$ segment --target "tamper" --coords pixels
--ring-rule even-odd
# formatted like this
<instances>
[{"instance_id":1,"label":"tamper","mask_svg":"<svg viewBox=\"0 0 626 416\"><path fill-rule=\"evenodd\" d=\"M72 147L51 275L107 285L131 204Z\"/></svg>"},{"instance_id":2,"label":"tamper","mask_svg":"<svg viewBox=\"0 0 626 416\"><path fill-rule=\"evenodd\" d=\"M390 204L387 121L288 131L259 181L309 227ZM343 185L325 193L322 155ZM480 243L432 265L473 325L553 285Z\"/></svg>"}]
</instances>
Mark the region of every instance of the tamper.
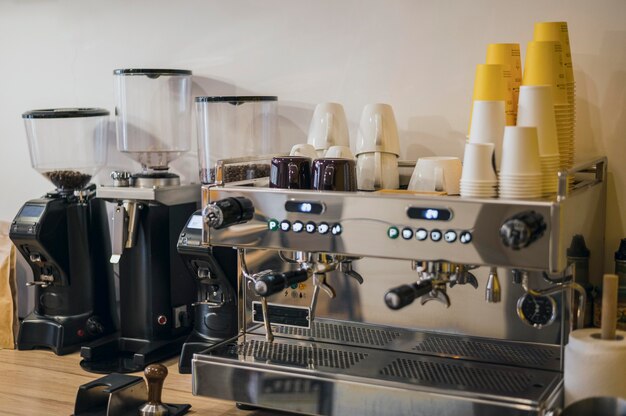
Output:
<instances>
[{"instance_id":1,"label":"tamper","mask_svg":"<svg viewBox=\"0 0 626 416\"><path fill-rule=\"evenodd\" d=\"M169 410L161 401L163 385L168 372L167 368L160 364L151 364L146 367L144 372L148 385L148 401L140 407L139 412L140 416L169 416Z\"/></svg>"}]
</instances>

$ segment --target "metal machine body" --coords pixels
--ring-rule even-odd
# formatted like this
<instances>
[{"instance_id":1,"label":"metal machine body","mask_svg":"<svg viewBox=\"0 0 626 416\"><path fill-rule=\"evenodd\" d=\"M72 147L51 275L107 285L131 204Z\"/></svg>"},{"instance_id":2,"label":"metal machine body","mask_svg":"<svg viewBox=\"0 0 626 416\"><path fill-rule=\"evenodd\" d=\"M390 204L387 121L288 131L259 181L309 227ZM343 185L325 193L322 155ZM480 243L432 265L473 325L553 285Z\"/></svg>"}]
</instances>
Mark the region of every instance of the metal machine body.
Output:
<instances>
[{"instance_id":1,"label":"metal machine body","mask_svg":"<svg viewBox=\"0 0 626 416\"><path fill-rule=\"evenodd\" d=\"M81 353L83 360L80 365L86 370L99 373L140 371L148 364L177 354L191 329L192 320L191 308L195 295L194 282L189 276L183 262L176 252L178 237L190 214L197 210L197 198L199 187L195 185L179 185L171 178L171 174L165 174L166 178L158 178L151 183L149 178L141 177L135 180L135 186L130 186L115 174L116 186L98 187L97 197L114 203L112 218L112 246L111 263L117 263L119 276L119 315L120 327L119 332L82 348Z\"/></svg>"},{"instance_id":2,"label":"metal machine body","mask_svg":"<svg viewBox=\"0 0 626 416\"><path fill-rule=\"evenodd\" d=\"M59 355L76 351L81 345L94 340L114 330L110 315L109 286L111 270L106 259L106 251L108 247L108 229L103 204L94 198L95 186L91 185L83 190L67 193L52 192L41 198L26 202L11 224L10 237L33 271L33 281L26 284L34 289L35 309L21 322L17 342L18 349L25 350L40 348L49 348Z\"/></svg>"},{"instance_id":3,"label":"metal machine body","mask_svg":"<svg viewBox=\"0 0 626 416\"><path fill-rule=\"evenodd\" d=\"M571 308L574 291L581 292L570 271L565 251L575 235L583 235L592 252L589 275L601 275L604 226L606 159L601 158L560 175L560 193L554 198L530 200L480 199L376 193L343 193L266 189L262 180L203 187L204 243L209 246L237 247L239 254L239 336L198 354L192 360L194 394L235 401L248 405L312 415L364 414L368 415L411 414L542 415L562 405L564 345L577 312ZM528 310L521 298L549 296L547 319L519 320ZM567 175L574 175L574 187L567 191ZM248 214L232 215L234 204Z\"/></svg>"}]
</instances>

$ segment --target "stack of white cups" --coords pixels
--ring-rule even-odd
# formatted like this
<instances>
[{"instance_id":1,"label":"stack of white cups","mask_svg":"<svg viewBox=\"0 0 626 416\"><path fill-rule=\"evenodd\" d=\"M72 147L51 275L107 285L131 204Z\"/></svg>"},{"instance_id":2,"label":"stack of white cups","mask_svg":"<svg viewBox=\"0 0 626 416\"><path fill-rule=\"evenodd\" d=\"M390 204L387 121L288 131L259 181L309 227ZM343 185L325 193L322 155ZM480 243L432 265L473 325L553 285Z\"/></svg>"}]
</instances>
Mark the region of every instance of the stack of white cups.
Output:
<instances>
[{"instance_id":1,"label":"stack of white cups","mask_svg":"<svg viewBox=\"0 0 626 416\"><path fill-rule=\"evenodd\" d=\"M365 105L361 116L356 143L356 151L357 161L356 165L357 175L357 189L370 191L382 189L399 189L399 181L398 159L400 152L400 142L394 113L391 105L380 103Z\"/></svg>"},{"instance_id":2,"label":"stack of white cups","mask_svg":"<svg viewBox=\"0 0 626 416\"><path fill-rule=\"evenodd\" d=\"M490 143L494 145L496 171L499 170L500 166L502 147L502 141L506 122L505 101L482 101L476 100L473 104L472 117L469 138L469 143Z\"/></svg>"},{"instance_id":3,"label":"stack of white cups","mask_svg":"<svg viewBox=\"0 0 626 416\"><path fill-rule=\"evenodd\" d=\"M542 197L542 176L537 131L537 127L506 126L504 134L501 166L499 174L499 190L500 198L508 198L521 199Z\"/></svg>"},{"instance_id":4,"label":"stack of white cups","mask_svg":"<svg viewBox=\"0 0 626 416\"><path fill-rule=\"evenodd\" d=\"M490 143L471 143L466 143L460 185L460 193L462 197L492 198L497 196L497 190L498 180L493 165L494 144Z\"/></svg>"},{"instance_id":5,"label":"stack of white cups","mask_svg":"<svg viewBox=\"0 0 626 416\"><path fill-rule=\"evenodd\" d=\"M553 101L553 88L549 85L540 85L538 86L521 86L519 98L517 126L537 127L538 144L542 177L542 194L546 195L557 193L558 179L557 173L560 165L559 143L558 140Z\"/></svg>"}]
</instances>

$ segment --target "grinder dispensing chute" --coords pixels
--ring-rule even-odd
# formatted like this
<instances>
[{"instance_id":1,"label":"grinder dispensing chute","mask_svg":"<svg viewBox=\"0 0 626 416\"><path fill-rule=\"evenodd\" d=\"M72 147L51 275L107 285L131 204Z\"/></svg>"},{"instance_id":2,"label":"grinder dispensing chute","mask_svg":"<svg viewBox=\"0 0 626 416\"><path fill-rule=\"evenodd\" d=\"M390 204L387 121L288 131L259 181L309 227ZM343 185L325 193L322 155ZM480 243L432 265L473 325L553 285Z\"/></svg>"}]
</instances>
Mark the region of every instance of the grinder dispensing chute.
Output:
<instances>
[{"instance_id":1,"label":"grinder dispensing chute","mask_svg":"<svg viewBox=\"0 0 626 416\"><path fill-rule=\"evenodd\" d=\"M51 348L56 354L65 354L75 350L85 343L113 331L108 294L111 273L107 253L109 247L107 223L103 203L95 198L95 185L89 183L91 179L106 162L106 137L109 111L97 108L60 108L29 111L23 114L26 129L32 167L54 184L56 189L40 198L26 202L11 224L10 237L33 271L33 281L26 284L35 290L35 308L21 323L17 343L18 349Z\"/></svg>"}]
</instances>

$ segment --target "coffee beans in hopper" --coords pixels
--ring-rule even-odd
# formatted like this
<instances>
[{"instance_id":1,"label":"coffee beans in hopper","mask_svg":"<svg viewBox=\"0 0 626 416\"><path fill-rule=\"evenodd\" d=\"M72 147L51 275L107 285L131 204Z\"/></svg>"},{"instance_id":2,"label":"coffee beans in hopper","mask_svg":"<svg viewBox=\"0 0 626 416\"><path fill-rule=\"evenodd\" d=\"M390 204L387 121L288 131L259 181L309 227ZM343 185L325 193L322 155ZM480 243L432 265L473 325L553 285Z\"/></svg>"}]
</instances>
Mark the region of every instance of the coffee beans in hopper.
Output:
<instances>
[{"instance_id":1,"label":"coffee beans in hopper","mask_svg":"<svg viewBox=\"0 0 626 416\"><path fill-rule=\"evenodd\" d=\"M43 174L60 190L70 190L81 189L88 184L91 178L91 175L85 174L77 171L65 170L58 170L46 172Z\"/></svg>"},{"instance_id":2,"label":"coffee beans in hopper","mask_svg":"<svg viewBox=\"0 0 626 416\"><path fill-rule=\"evenodd\" d=\"M270 168L270 164L262 164L254 163L252 164L246 164L228 165L224 166L224 182L234 182L265 177L269 176ZM215 183L215 169L211 168L207 176L207 169L202 169L200 172L200 176L203 183Z\"/></svg>"}]
</instances>

